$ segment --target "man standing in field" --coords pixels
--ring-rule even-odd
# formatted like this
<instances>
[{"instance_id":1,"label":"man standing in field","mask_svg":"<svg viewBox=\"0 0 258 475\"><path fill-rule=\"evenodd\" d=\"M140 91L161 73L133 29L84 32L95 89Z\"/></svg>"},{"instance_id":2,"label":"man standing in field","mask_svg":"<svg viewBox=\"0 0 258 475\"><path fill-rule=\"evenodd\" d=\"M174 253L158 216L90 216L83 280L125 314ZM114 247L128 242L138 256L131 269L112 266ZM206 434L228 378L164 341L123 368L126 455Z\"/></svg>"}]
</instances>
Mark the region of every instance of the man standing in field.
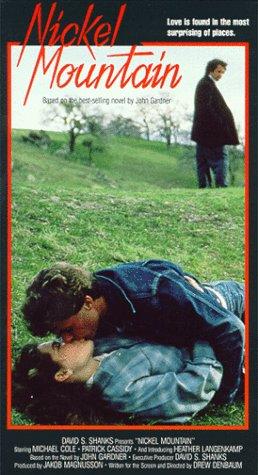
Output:
<instances>
[{"instance_id":1,"label":"man standing in field","mask_svg":"<svg viewBox=\"0 0 258 475\"><path fill-rule=\"evenodd\" d=\"M216 85L216 82L219 81L226 71L227 63L219 59L213 59L207 63L205 75L197 85L195 95L195 107L191 139L197 143L196 150L197 173L199 189L208 186L207 179L207 170L212 169L215 176L216 187L227 187L228 157L225 145L235 145L239 144L238 136L235 125L233 116Z\"/></svg>"}]
</instances>

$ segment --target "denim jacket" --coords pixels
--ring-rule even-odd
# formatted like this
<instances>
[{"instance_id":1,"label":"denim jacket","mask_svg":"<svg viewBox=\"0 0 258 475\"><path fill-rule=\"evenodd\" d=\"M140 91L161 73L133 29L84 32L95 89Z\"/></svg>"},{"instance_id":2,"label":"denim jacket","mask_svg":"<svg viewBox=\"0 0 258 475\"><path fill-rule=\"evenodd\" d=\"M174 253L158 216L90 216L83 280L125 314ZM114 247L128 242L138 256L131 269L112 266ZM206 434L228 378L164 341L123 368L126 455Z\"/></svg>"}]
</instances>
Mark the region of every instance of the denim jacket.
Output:
<instances>
[{"instance_id":1,"label":"denim jacket","mask_svg":"<svg viewBox=\"0 0 258 475\"><path fill-rule=\"evenodd\" d=\"M109 353L101 362L100 366L93 376L93 386L98 389L98 394L108 405L112 409L120 413L133 414L146 418L155 418L156 422L177 423L186 423L197 413L206 407L212 399L220 384L223 370L221 364L217 361L210 345L202 341L197 341L191 349L182 348L145 342L138 339L127 339L119 337L103 338L95 341L95 355Z\"/></svg>"},{"instance_id":2,"label":"denim jacket","mask_svg":"<svg viewBox=\"0 0 258 475\"><path fill-rule=\"evenodd\" d=\"M115 334L122 336L141 336L148 340L175 345L179 347L188 346L200 339L208 341L213 348L218 359L223 364L223 378L220 391L220 402L229 402L233 400L240 383L243 363L244 331L244 326L240 319L230 311L222 307L212 295L203 288L203 293L191 285L185 277L186 273L178 266L168 261L162 260L151 260L123 264L96 272L95 277L101 283L104 296L108 303L108 314L101 321L97 337Z\"/></svg>"}]
</instances>

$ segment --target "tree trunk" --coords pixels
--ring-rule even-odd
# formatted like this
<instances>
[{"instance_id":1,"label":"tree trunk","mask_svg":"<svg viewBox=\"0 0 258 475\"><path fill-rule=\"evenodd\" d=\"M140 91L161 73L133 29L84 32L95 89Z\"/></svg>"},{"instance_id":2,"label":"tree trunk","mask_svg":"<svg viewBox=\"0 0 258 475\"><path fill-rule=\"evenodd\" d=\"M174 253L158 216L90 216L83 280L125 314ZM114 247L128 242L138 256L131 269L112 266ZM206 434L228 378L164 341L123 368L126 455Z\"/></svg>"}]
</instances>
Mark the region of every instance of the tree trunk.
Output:
<instances>
[{"instance_id":1,"label":"tree trunk","mask_svg":"<svg viewBox=\"0 0 258 475\"><path fill-rule=\"evenodd\" d=\"M91 144L89 147L89 160L90 166L92 163L92 154L93 148Z\"/></svg>"},{"instance_id":2,"label":"tree trunk","mask_svg":"<svg viewBox=\"0 0 258 475\"><path fill-rule=\"evenodd\" d=\"M69 147L70 153L73 153L74 151L75 146L75 142L76 136L73 129L69 131Z\"/></svg>"},{"instance_id":3,"label":"tree trunk","mask_svg":"<svg viewBox=\"0 0 258 475\"><path fill-rule=\"evenodd\" d=\"M143 121L145 126L146 140L149 141L150 141L150 129L148 124L145 118Z\"/></svg>"}]
</instances>

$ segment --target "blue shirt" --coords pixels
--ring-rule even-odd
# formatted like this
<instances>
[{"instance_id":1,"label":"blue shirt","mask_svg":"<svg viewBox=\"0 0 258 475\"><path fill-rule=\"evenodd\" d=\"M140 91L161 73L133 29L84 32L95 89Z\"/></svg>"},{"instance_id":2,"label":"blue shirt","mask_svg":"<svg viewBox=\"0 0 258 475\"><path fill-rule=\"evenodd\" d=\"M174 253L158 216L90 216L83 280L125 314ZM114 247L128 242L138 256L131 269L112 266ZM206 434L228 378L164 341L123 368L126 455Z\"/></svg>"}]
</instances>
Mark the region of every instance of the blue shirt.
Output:
<instances>
[{"instance_id":1,"label":"blue shirt","mask_svg":"<svg viewBox=\"0 0 258 475\"><path fill-rule=\"evenodd\" d=\"M190 350L152 343L144 342L139 339L110 338L96 340L95 347L95 355L108 352L112 352L101 363L93 378L93 385L98 388L102 399L107 403L110 408L121 413L136 414L144 418L155 418L158 422L179 423L186 423L198 412L207 406L220 386L222 375L222 365L216 360L213 350L208 343L201 341L196 342Z\"/></svg>"}]
</instances>

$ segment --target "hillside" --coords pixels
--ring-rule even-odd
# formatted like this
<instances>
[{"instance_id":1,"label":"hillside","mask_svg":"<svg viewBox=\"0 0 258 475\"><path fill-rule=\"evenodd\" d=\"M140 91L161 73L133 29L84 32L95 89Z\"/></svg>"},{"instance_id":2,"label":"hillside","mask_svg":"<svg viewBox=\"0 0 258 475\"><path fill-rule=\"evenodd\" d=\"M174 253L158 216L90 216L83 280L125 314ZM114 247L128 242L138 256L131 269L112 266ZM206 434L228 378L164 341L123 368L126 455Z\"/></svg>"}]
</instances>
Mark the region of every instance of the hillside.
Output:
<instances>
[{"instance_id":1,"label":"hillside","mask_svg":"<svg viewBox=\"0 0 258 475\"><path fill-rule=\"evenodd\" d=\"M173 188L196 188L195 150L194 146L173 145L169 151L164 143L155 141L151 142L141 139L121 137L104 136L98 143L103 150L94 152L91 168L89 166L88 151L83 144L85 136L78 137L73 155L64 155L67 149L68 139L67 134L54 132L49 132L52 142L46 151L29 144L24 144L21 138L27 135L28 131L16 130L13 136L13 151L18 153L22 159L22 164L28 166L25 170L36 174L38 179L44 181L44 176L36 171L43 171L50 167L54 180L61 183L69 162L73 167L73 174L67 182L67 186L73 187L77 178L83 177L85 184L89 177L93 186L108 184L119 189L140 191L161 189L165 190ZM243 162L241 153L231 149L231 167L234 171L235 177L235 186L243 186ZM48 162L53 156L57 159ZM18 166L22 167L20 159ZM236 152L237 160L233 156Z\"/></svg>"},{"instance_id":2,"label":"hillside","mask_svg":"<svg viewBox=\"0 0 258 475\"><path fill-rule=\"evenodd\" d=\"M20 308L24 298L24 292L33 275L41 268L59 260L63 260L78 264L83 264L93 270L119 262L157 257L169 259L178 263L204 281L230 278L243 279L243 188L237 187L225 189L199 190L195 188L194 162L189 163L185 158L181 160L184 148L176 146L168 157L164 143L147 143L142 140L118 139L112 138L106 145L106 152L97 152L94 161L94 166L90 166L84 158L85 150L80 143L71 160L60 155L60 149L64 146L66 138L64 134L50 133L53 141L49 150L42 150L30 144L22 143L21 136L26 132L14 130L13 137L13 305L13 344L14 352L30 338L23 322ZM228 409L214 410L195 420L195 424L241 424L242 408L235 404ZM21 417L16 415L16 422Z\"/></svg>"}]
</instances>

